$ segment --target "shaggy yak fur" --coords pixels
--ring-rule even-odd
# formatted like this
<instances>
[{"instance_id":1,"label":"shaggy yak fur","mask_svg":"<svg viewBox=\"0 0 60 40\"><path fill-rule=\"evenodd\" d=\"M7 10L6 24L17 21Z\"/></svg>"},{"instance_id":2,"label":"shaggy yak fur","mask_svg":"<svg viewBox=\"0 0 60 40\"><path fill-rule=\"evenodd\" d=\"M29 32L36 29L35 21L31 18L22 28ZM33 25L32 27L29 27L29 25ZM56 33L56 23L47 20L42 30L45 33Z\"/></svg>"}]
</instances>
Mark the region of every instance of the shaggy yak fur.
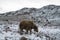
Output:
<instances>
[{"instance_id":1,"label":"shaggy yak fur","mask_svg":"<svg viewBox=\"0 0 60 40\"><path fill-rule=\"evenodd\" d=\"M34 21L23 20L25 21L21 21L19 25L20 32L23 32L23 29L27 30L26 31L27 34L28 32L29 30L31 35L31 29L34 29L34 31L38 32L38 28L37 27L33 22Z\"/></svg>"},{"instance_id":2,"label":"shaggy yak fur","mask_svg":"<svg viewBox=\"0 0 60 40\"><path fill-rule=\"evenodd\" d=\"M21 37L21 39L19 40L27 40L27 38L25 37Z\"/></svg>"}]
</instances>

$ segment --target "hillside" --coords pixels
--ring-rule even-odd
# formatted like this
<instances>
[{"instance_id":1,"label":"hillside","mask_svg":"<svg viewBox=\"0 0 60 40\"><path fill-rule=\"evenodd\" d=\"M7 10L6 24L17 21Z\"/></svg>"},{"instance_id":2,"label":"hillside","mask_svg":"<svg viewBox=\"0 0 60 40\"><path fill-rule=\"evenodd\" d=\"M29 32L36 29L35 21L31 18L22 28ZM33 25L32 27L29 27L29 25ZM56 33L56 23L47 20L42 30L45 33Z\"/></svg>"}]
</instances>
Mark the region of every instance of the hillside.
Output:
<instances>
[{"instance_id":1,"label":"hillside","mask_svg":"<svg viewBox=\"0 0 60 40\"><path fill-rule=\"evenodd\" d=\"M39 8L23 8L19 10L10 12L5 12L7 13L0 14L0 40L18 40L22 38L20 37L25 37L29 40L60 40L60 6L52 5L49 5L45 6L41 8L37 9ZM25 20L23 19L32 20L33 20L36 25L38 26L38 30L39 32L35 34L34 35L33 31L31 35L29 34L20 35L18 32L19 23L21 20ZM38 35L38 36L37 37L37 35Z\"/></svg>"}]
</instances>

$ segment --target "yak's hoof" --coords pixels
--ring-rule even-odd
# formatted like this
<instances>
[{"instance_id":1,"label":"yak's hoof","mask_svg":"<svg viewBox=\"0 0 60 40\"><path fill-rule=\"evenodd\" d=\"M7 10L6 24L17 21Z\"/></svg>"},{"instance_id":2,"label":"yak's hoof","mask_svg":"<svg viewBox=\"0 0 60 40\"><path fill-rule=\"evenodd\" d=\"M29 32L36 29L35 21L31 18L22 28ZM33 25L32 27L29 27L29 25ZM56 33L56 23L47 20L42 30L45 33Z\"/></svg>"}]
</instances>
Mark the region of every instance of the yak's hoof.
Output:
<instances>
[{"instance_id":1,"label":"yak's hoof","mask_svg":"<svg viewBox=\"0 0 60 40\"><path fill-rule=\"evenodd\" d=\"M16 31L21 35L23 35L23 33L19 31Z\"/></svg>"},{"instance_id":2,"label":"yak's hoof","mask_svg":"<svg viewBox=\"0 0 60 40\"><path fill-rule=\"evenodd\" d=\"M28 32L25 32L25 34L28 34Z\"/></svg>"},{"instance_id":3,"label":"yak's hoof","mask_svg":"<svg viewBox=\"0 0 60 40\"><path fill-rule=\"evenodd\" d=\"M20 35L23 35L22 31L21 33L20 31Z\"/></svg>"}]
</instances>

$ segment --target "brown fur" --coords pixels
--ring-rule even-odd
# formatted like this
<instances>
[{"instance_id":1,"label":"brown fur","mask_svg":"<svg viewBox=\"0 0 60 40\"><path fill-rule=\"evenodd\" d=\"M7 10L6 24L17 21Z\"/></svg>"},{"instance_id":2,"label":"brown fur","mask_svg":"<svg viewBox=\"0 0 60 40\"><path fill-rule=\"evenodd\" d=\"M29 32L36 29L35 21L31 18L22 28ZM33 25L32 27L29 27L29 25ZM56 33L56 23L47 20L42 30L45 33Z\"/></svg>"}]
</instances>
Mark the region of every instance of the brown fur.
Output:
<instances>
[{"instance_id":1,"label":"brown fur","mask_svg":"<svg viewBox=\"0 0 60 40\"><path fill-rule=\"evenodd\" d=\"M23 37L22 36L20 40L27 40L27 38Z\"/></svg>"},{"instance_id":2,"label":"brown fur","mask_svg":"<svg viewBox=\"0 0 60 40\"><path fill-rule=\"evenodd\" d=\"M33 22L34 21L23 20L25 21L21 21L19 25L20 32L21 30L23 33L23 29L24 29L28 32L29 30L31 34L31 29L34 29L34 31L38 32L38 28L37 27Z\"/></svg>"}]
</instances>

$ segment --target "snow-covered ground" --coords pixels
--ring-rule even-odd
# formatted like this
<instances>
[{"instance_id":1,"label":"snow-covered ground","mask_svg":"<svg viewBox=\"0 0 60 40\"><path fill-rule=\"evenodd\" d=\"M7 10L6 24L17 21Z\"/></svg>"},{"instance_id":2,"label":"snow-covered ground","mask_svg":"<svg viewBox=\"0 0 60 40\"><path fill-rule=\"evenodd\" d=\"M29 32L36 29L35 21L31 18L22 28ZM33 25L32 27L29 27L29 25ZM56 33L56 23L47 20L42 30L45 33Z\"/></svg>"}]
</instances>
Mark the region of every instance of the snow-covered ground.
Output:
<instances>
[{"instance_id":1,"label":"snow-covered ground","mask_svg":"<svg viewBox=\"0 0 60 40\"><path fill-rule=\"evenodd\" d=\"M20 40L21 37L25 37L29 40L29 39L34 40L60 40L60 29L58 28L52 28L55 26L51 27L42 27L38 25L38 28L39 32L35 34L32 33L31 35L29 34L20 35L18 32L18 29L19 25L18 27L19 23L17 22L13 23L9 23L5 21L0 21L0 40ZM38 36L37 37L37 35L38 35Z\"/></svg>"},{"instance_id":2,"label":"snow-covered ground","mask_svg":"<svg viewBox=\"0 0 60 40\"><path fill-rule=\"evenodd\" d=\"M29 40L60 40L60 6L52 5L48 5L46 6L45 6L41 8L38 9L34 8L24 8L20 10L9 12L2 14L0 14L0 40L19 40L22 38L20 37L25 37ZM18 31L19 24L20 23L16 21L18 21L25 20L23 19L33 20L34 22L34 24L35 22L38 27L38 31L40 32L34 34L34 32L32 32L31 36L29 33L27 34L20 35ZM3 21L2 22L2 20L3 20ZM12 21L13 20L15 21Z\"/></svg>"}]
</instances>

